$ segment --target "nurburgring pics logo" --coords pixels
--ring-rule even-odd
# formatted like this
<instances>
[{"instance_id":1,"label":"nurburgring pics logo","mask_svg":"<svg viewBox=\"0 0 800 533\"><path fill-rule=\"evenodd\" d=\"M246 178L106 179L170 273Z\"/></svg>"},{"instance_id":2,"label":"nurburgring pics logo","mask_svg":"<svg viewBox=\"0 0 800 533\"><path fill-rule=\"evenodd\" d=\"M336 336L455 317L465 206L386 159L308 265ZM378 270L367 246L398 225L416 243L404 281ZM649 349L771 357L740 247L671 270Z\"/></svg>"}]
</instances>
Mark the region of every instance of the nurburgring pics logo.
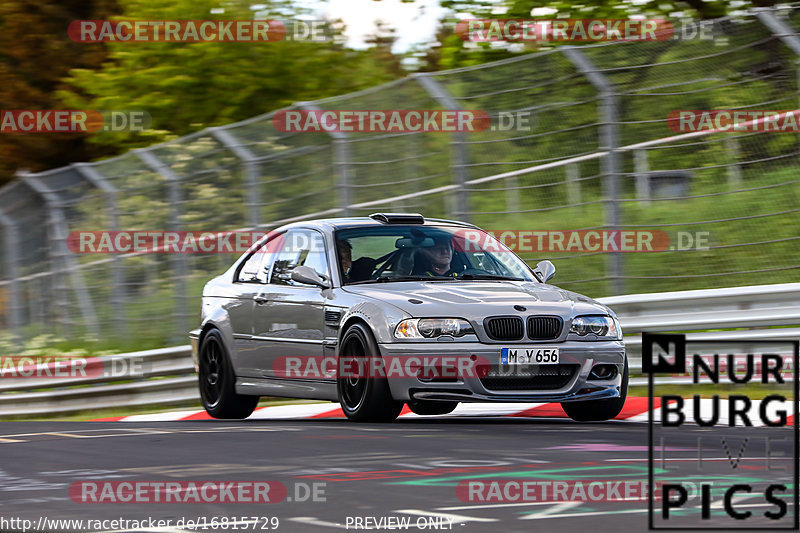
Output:
<instances>
[{"instance_id":1,"label":"nurburgring pics logo","mask_svg":"<svg viewBox=\"0 0 800 533\"><path fill-rule=\"evenodd\" d=\"M684 335L642 333L642 372L647 374L650 399L648 453L649 486L661 484L663 496L658 511L649 497L649 529L686 530L710 529L739 530L746 529L797 530L800 525L798 492L798 341L746 339L707 341L687 340ZM690 382L693 393L690 399L674 393L656 394L660 384L653 379L656 374L668 375L672 383L678 377ZM689 505L690 494L700 495L700 503ZM696 439L696 456L685 446ZM702 432L686 426L695 423ZM678 452L668 457L667 451Z\"/></svg>"}]
</instances>

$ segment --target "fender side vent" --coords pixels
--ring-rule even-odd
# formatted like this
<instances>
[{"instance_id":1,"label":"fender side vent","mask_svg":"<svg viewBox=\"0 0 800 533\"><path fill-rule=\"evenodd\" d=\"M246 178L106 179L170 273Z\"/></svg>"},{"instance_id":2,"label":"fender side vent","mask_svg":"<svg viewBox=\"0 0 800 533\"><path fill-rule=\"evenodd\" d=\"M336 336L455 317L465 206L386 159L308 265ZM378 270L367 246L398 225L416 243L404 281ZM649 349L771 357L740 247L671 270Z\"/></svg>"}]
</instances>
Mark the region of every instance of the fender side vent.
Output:
<instances>
[{"instance_id":1,"label":"fender side vent","mask_svg":"<svg viewBox=\"0 0 800 533\"><path fill-rule=\"evenodd\" d=\"M341 318L341 311L324 311L324 321L326 325L330 325L335 327L339 326Z\"/></svg>"}]
</instances>

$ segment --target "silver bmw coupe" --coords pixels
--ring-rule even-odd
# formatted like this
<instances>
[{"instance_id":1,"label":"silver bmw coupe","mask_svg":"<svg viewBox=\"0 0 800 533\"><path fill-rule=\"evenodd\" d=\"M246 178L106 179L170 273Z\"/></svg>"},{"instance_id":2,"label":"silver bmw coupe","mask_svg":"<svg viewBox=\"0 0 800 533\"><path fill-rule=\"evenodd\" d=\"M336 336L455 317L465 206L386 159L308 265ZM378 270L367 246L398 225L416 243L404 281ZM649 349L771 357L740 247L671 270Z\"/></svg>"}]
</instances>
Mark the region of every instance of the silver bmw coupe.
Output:
<instances>
[{"instance_id":1,"label":"silver bmw coupe","mask_svg":"<svg viewBox=\"0 0 800 533\"><path fill-rule=\"evenodd\" d=\"M541 261L533 270L497 238L469 223L426 218L417 214L380 213L361 218L340 218L292 223L277 229L260 239L225 272L207 283L203 291L200 327L190 333L202 401L207 413L216 418L247 418L262 396L338 401L347 418L357 421L394 421L405 404L416 414L437 415L450 413L460 402L560 402L567 414L577 421L603 421L620 414L628 390L628 365L619 321L609 308L589 298L548 284L556 270L550 261Z\"/></svg>"}]
</instances>

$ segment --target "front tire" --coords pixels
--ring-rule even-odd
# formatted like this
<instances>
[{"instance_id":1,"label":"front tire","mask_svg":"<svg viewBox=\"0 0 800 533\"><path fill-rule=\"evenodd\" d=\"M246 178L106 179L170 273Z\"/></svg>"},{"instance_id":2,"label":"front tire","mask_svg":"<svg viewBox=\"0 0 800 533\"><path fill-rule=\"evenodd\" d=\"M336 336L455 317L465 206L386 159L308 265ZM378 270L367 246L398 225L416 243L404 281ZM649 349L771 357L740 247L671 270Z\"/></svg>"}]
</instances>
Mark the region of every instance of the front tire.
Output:
<instances>
[{"instance_id":1,"label":"front tire","mask_svg":"<svg viewBox=\"0 0 800 533\"><path fill-rule=\"evenodd\" d=\"M392 398L386 377L375 377L371 375L374 368L383 368L380 353L371 332L363 324L355 323L347 329L342 338L339 356L339 370L348 369L346 377L337 376L337 394L342 410L348 419L360 422L390 422L396 419L403 407L403 402L398 402ZM381 361L375 362L375 357Z\"/></svg>"},{"instance_id":2,"label":"front tire","mask_svg":"<svg viewBox=\"0 0 800 533\"><path fill-rule=\"evenodd\" d=\"M222 334L216 329L212 329L204 336L199 352L199 386L202 403L207 413L214 418L221 419L245 419L254 411L259 400L259 396L240 395L235 392L235 375L222 339Z\"/></svg>"},{"instance_id":3,"label":"front tire","mask_svg":"<svg viewBox=\"0 0 800 533\"><path fill-rule=\"evenodd\" d=\"M629 374L627 357L626 357L624 366L622 383L620 387L620 396L616 398L575 402L565 402L561 403L562 408L571 419L582 422L593 421L604 421L612 419L618 415L622 410L627 396L628 388Z\"/></svg>"}]
</instances>

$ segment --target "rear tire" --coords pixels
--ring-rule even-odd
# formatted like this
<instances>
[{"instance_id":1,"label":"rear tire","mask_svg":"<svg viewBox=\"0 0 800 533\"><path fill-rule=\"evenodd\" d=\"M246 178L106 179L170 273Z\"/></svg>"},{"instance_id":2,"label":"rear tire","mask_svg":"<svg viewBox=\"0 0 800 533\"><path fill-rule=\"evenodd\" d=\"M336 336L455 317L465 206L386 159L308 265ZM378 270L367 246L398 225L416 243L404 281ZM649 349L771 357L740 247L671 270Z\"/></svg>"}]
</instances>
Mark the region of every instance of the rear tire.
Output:
<instances>
[{"instance_id":1,"label":"rear tire","mask_svg":"<svg viewBox=\"0 0 800 533\"><path fill-rule=\"evenodd\" d=\"M339 354L339 369L364 369L358 371L356 376L337 377L337 394L342 410L348 419L360 422L390 422L396 419L403 407L403 402L393 400L386 377L372 377L370 369L375 367L373 358L381 358L377 345L369 329L362 324L356 323L347 329L342 338ZM354 360L356 364L346 364L348 360Z\"/></svg>"},{"instance_id":2,"label":"rear tire","mask_svg":"<svg viewBox=\"0 0 800 533\"><path fill-rule=\"evenodd\" d=\"M582 422L595 421L604 421L612 419L620 413L624 405L627 396L628 388L629 374L627 357L626 357L624 366L622 383L620 389L620 396L616 398L575 402L565 402L561 403L562 408L571 419Z\"/></svg>"},{"instance_id":3,"label":"rear tire","mask_svg":"<svg viewBox=\"0 0 800 533\"><path fill-rule=\"evenodd\" d=\"M457 406L459 402L437 401L432 401L412 401L408 402L409 409L414 413L420 415L442 415L451 413Z\"/></svg>"},{"instance_id":4,"label":"rear tire","mask_svg":"<svg viewBox=\"0 0 800 533\"><path fill-rule=\"evenodd\" d=\"M240 395L235 392L235 377L231 363L220 332L216 329L211 329L204 337L199 352L199 386L202 403L207 413L214 418L221 419L245 419L254 411L259 400L259 396Z\"/></svg>"}]
</instances>

